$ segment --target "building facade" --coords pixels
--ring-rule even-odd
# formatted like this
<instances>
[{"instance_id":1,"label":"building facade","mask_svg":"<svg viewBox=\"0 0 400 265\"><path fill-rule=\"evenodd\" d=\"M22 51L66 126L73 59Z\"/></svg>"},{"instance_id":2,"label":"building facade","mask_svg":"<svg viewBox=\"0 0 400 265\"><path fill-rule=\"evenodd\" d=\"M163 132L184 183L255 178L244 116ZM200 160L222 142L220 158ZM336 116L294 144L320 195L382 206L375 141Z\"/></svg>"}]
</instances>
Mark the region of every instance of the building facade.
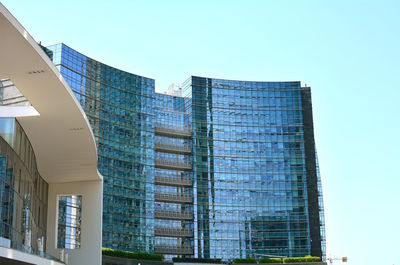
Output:
<instances>
[{"instance_id":1,"label":"building facade","mask_svg":"<svg viewBox=\"0 0 400 265\"><path fill-rule=\"evenodd\" d=\"M154 102L154 80L124 72L100 63L85 56L64 45L54 45L45 50L71 88L86 114L92 128L98 148L98 170L104 177L103 224L103 246L113 248L144 252L154 252L154 120L153 106Z\"/></svg>"},{"instance_id":2,"label":"building facade","mask_svg":"<svg viewBox=\"0 0 400 265\"><path fill-rule=\"evenodd\" d=\"M127 251L163 253L168 258L175 256L228 259L250 257L260 254L269 255L298 256L311 255L323 257L325 252L325 241L322 196L313 132L311 93L309 87L302 87L300 82L256 82L225 80L192 76L182 84L182 88L169 95L156 93L154 80L122 71L96 61L61 43L44 49L71 88L88 117L94 133L99 152L98 169L104 177L103 246Z\"/></svg>"},{"instance_id":3,"label":"building facade","mask_svg":"<svg viewBox=\"0 0 400 265\"><path fill-rule=\"evenodd\" d=\"M81 106L77 101L68 85L47 55L37 43L4 6L0 2L0 35L5 36L0 43L0 227L0 264L29 264L60 265L101 264L103 180L97 169L97 153L96 144L91 127Z\"/></svg>"},{"instance_id":4,"label":"building facade","mask_svg":"<svg viewBox=\"0 0 400 265\"><path fill-rule=\"evenodd\" d=\"M193 172L197 202L197 221L198 231L196 235L198 255L203 257L221 257L227 259L235 257L249 257L260 254L287 256L302 256L311 254L322 257L324 252L323 219L318 216L323 211L318 204L318 179L316 175L315 152L312 131L312 118L309 88L302 88L299 82L254 82L225 80L197 77L191 77L185 82L183 92L187 104L193 136ZM308 129L305 119L307 115L311 122ZM305 143L307 138L312 139L312 143ZM308 157L307 152L314 154ZM307 169L308 163L313 164Z\"/></svg>"}]
</instances>

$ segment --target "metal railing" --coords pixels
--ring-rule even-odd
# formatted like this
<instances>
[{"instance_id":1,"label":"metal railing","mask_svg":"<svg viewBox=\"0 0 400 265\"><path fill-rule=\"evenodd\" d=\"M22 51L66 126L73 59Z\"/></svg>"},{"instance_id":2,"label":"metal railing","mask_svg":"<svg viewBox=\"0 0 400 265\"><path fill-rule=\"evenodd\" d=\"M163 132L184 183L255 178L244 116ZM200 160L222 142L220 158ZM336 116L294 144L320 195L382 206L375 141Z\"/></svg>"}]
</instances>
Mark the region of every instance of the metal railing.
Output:
<instances>
[{"instance_id":1,"label":"metal railing","mask_svg":"<svg viewBox=\"0 0 400 265\"><path fill-rule=\"evenodd\" d=\"M193 229L185 229L171 228L155 227L155 235L158 236L163 236L180 237L193 237Z\"/></svg>"},{"instance_id":2,"label":"metal railing","mask_svg":"<svg viewBox=\"0 0 400 265\"><path fill-rule=\"evenodd\" d=\"M191 153L192 151L190 147L188 146L183 146L171 144L162 143L156 142L155 145L155 150L158 151L162 151L176 153Z\"/></svg>"},{"instance_id":3,"label":"metal railing","mask_svg":"<svg viewBox=\"0 0 400 265\"><path fill-rule=\"evenodd\" d=\"M30 254L37 256L41 258L49 260L54 261L53 264L65 264L65 262L61 261L62 260L57 257L53 256L43 251L39 251L37 247L31 247L33 246L28 247L23 244L23 240L25 239L25 235L19 231L15 230L12 225L9 224L4 222L0 221L0 231L8 231L8 237L11 239L4 238L3 245L1 245L1 247L6 248L13 250ZM6 246L8 242L9 246Z\"/></svg>"},{"instance_id":4,"label":"metal railing","mask_svg":"<svg viewBox=\"0 0 400 265\"><path fill-rule=\"evenodd\" d=\"M155 161L155 166L158 167L174 169L179 169L188 170L192 169L192 164L188 162L181 162L156 158Z\"/></svg>"},{"instance_id":5,"label":"metal railing","mask_svg":"<svg viewBox=\"0 0 400 265\"><path fill-rule=\"evenodd\" d=\"M184 247L173 246L161 245L155 245L155 251L156 253L167 254L189 254L187 255L193 254L193 250L192 248Z\"/></svg>"},{"instance_id":6,"label":"metal railing","mask_svg":"<svg viewBox=\"0 0 400 265\"><path fill-rule=\"evenodd\" d=\"M191 133L189 128L185 127L184 128L180 127L175 127L171 126L165 127L163 127L168 125L162 125L158 124L155 128L155 133L158 134L175 136L186 137L191 137Z\"/></svg>"},{"instance_id":7,"label":"metal railing","mask_svg":"<svg viewBox=\"0 0 400 265\"><path fill-rule=\"evenodd\" d=\"M155 184L169 185L172 186L191 186L193 185L193 181L190 178L186 177L178 176L178 175L173 177L169 176L157 176L156 174L155 179Z\"/></svg>"},{"instance_id":8,"label":"metal railing","mask_svg":"<svg viewBox=\"0 0 400 265\"><path fill-rule=\"evenodd\" d=\"M183 202L188 203L192 203L193 201L193 196L189 195L172 194L155 192L154 197L155 197L155 201L161 201L172 202L176 202L180 203Z\"/></svg>"},{"instance_id":9,"label":"metal railing","mask_svg":"<svg viewBox=\"0 0 400 265\"><path fill-rule=\"evenodd\" d=\"M192 220L193 218L193 214L191 213L186 213L170 211L165 211L155 210L155 218L161 219L165 219L182 220Z\"/></svg>"}]
</instances>

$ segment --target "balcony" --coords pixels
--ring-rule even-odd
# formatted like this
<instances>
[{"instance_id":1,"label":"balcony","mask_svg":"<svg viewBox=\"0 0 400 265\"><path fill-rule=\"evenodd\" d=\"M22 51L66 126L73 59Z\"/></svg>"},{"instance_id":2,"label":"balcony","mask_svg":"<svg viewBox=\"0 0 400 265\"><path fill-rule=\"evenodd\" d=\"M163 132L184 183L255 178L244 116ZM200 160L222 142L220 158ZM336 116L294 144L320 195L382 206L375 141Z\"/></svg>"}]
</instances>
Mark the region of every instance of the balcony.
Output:
<instances>
[{"instance_id":1,"label":"balcony","mask_svg":"<svg viewBox=\"0 0 400 265\"><path fill-rule=\"evenodd\" d=\"M161 245L156 245L155 248L155 253L164 254L170 254L187 255L191 255L193 254L193 250L192 248L184 247L173 246Z\"/></svg>"},{"instance_id":2,"label":"balcony","mask_svg":"<svg viewBox=\"0 0 400 265\"><path fill-rule=\"evenodd\" d=\"M162 202L184 203L192 203L193 201L193 197L189 195L170 194L164 193L160 193L156 192L155 195L155 201Z\"/></svg>"},{"instance_id":3,"label":"balcony","mask_svg":"<svg viewBox=\"0 0 400 265\"><path fill-rule=\"evenodd\" d=\"M193 220L193 214L191 213L186 213L170 211L165 211L155 210L155 218L160 219L179 220Z\"/></svg>"},{"instance_id":4,"label":"balcony","mask_svg":"<svg viewBox=\"0 0 400 265\"><path fill-rule=\"evenodd\" d=\"M160 143L155 142L155 151L159 151L169 153L186 154L190 154L192 151L190 147L188 146L182 146L170 144Z\"/></svg>"},{"instance_id":5,"label":"balcony","mask_svg":"<svg viewBox=\"0 0 400 265\"><path fill-rule=\"evenodd\" d=\"M156 174L155 179L155 184L167 186L180 186L189 187L193 186L193 182L190 178L186 177L178 176L180 175L172 176L157 176Z\"/></svg>"},{"instance_id":6,"label":"balcony","mask_svg":"<svg viewBox=\"0 0 400 265\"><path fill-rule=\"evenodd\" d=\"M156 158L155 161L155 167L168 169L183 170L191 170L192 168L192 167L191 163L187 162L182 162L169 160L159 159Z\"/></svg>"},{"instance_id":7,"label":"balcony","mask_svg":"<svg viewBox=\"0 0 400 265\"><path fill-rule=\"evenodd\" d=\"M159 236L176 237L193 237L193 229L179 229L169 228L155 227L155 236Z\"/></svg>"},{"instance_id":8,"label":"balcony","mask_svg":"<svg viewBox=\"0 0 400 265\"><path fill-rule=\"evenodd\" d=\"M174 137L191 138L192 136L190 131L189 128L176 127L172 127L166 128L162 126L156 126L155 129L155 133L159 135L170 136Z\"/></svg>"}]
</instances>

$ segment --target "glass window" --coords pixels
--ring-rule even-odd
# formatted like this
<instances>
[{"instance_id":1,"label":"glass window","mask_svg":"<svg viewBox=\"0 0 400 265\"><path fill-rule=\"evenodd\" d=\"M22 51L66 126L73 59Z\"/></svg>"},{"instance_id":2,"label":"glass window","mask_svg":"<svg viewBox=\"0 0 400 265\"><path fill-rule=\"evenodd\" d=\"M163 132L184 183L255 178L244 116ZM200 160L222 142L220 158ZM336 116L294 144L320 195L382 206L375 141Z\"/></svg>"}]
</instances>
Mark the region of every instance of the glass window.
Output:
<instances>
[{"instance_id":1,"label":"glass window","mask_svg":"<svg viewBox=\"0 0 400 265\"><path fill-rule=\"evenodd\" d=\"M78 195L71 195L69 196L59 196L58 201L58 229L57 248L64 249L76 249L80 248L81 244L81 223L82 201L82 196Z\"/></svg>"}]
</instances>

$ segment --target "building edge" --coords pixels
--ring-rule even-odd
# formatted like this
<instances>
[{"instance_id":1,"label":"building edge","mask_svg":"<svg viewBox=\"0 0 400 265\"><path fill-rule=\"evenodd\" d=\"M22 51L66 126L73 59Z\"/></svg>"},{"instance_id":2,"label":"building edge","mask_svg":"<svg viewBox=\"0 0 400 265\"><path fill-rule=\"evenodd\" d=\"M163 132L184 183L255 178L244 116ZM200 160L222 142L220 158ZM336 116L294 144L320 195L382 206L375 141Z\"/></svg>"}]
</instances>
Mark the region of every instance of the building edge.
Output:
<instances>
[{"instance_id":1,"label":"building edge","mask_svg":"<svg viewBox=\"0 0 400 265\"><path fill-rule=\"evenodd\" d=\"M309 87L302 87L301 91L302 105L302 113L304 137L305 158L307 181L308 210L309 216L309 225L310 235L311 255L315 256L324 257L321 245L322 241L321 234L321 225L318 192L318 182L316 158L315 141L314 136L313 115L312 111L311 88Z\"/></svg>"}]
</instances>

